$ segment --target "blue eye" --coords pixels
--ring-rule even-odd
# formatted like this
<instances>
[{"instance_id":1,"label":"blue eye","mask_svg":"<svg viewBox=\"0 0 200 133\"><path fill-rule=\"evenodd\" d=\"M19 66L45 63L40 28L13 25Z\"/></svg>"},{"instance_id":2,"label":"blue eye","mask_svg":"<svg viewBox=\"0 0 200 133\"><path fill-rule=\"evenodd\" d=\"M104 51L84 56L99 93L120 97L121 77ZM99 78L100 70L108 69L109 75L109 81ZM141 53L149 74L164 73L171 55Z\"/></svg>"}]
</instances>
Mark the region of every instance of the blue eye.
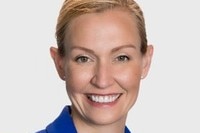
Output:
<instances>
[{"instance_id":1,"label":"blue eye","mask_svg":"<svg viewBox=\"0 0 200 133\"><path fill-rule=\"evenodd\" d=\"M125 55L121 55L117 57L116 60L122 62L129 61L131 59L127 56Z\"/></svg>"},{"instance_id":2,"label":"blue eye","mask_svg":"<svg viewBox=\"0 0 200 133\"><path fill-rule=\"evenodd\" d=\"M80 56L76 58L75 61L79 63L85 63L91 61L87 56Z\"/></svg>"}]
</instances>

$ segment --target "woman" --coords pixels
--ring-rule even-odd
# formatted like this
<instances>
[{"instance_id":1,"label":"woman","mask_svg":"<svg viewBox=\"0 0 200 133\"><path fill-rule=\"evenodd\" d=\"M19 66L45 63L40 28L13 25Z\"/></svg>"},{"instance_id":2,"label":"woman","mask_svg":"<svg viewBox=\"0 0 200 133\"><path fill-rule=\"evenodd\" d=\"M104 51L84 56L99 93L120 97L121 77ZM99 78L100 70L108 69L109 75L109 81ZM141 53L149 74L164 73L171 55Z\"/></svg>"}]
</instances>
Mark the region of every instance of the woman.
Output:
<instances>
[{"instance_id":1,"label":"woman","mask_svg":"<svg viewBox=\"0 0 200 133\"><path fill-rule=\"evenodd\" d=\"M112 133L131 133L125 125L127 116L129 111L136 101L138 94L141 79L145 78L148 72L150 65L153 52L153 47L147 43L144 18L141 10L135 1L131 0L66 0L64 3L59 15L56 32L58 48L50 47L50 52L53 59L60 78L66 82L66 87L67 93L71 101L71 106L66 106L63 110L59 117L44 130L43 130L38 133Z\"/></svg>"}]
</instances>

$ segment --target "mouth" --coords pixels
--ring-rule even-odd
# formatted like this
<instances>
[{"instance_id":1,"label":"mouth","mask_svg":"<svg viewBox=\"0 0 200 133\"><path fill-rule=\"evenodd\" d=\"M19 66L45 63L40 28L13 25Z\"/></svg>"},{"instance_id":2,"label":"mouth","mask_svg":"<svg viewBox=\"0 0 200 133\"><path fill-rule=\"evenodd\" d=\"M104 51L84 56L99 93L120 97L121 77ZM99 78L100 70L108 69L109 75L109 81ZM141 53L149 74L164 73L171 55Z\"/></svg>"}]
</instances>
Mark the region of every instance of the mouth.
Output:
<instances>
[{"instance_id":1,"label":"mouth","mask_svg":"<svg viewBox=\"0 0 200 133\"><path fill-rule=\"evenodd\" d=\"M87 94L88 99L93 102L98 103L100 103L105 104L114 102L118 99L120 99L118 98L122 95L120 94L115 94L103 95L89 94L88 96Z\"/></svg>"}]
</instances>

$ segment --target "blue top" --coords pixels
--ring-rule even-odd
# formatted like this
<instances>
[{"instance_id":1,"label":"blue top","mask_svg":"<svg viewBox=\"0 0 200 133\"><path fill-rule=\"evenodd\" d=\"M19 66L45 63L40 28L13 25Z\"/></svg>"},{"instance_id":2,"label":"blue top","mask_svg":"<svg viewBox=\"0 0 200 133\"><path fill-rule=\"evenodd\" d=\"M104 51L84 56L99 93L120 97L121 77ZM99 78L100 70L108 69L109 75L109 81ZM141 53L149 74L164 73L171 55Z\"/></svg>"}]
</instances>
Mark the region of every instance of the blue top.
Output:
<instances>
[{"instance_id":1,"label":"blue top","mask_svg":"<svg viewBox=\"0 0 200 133\"><path fill-rule=\"evenodd\" d=\"M71 110L70 106L66 106L56 120L55 120L50 124L46 127L46 129L36 132L37 133L77 133L76 129L71 116L70 113L71 115ZM127 127L125 127L125 133L131 133Z\"/></svg>"}]
</instances>

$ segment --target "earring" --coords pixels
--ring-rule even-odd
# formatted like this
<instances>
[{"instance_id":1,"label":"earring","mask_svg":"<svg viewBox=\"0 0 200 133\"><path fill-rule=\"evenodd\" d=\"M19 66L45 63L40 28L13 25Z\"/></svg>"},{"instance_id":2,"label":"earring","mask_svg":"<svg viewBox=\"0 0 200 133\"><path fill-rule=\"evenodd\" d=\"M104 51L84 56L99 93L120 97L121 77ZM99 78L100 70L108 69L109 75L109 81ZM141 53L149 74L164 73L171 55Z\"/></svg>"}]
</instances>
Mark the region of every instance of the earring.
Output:
<instances>
[{"instance_id":1,"label":"earring","mask_svg":"<svg viewBox=\"0 0 200 133\"><path fill-rule=\"evenodd\" d=\"M141 79L144 79L144 76L141 76Z\"/></svg>"}]
</instances>

